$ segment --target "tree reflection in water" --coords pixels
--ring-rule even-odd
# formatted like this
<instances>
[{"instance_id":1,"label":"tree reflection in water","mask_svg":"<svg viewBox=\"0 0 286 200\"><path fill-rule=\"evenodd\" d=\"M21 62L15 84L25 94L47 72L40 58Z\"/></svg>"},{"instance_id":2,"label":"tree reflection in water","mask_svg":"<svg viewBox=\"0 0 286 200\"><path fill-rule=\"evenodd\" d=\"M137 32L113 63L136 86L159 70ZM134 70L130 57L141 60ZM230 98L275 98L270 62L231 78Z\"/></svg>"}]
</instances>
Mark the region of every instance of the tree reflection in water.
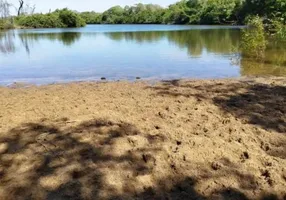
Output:
<instances>
[{"instance_id":1,"label":"tree reflection in water","mask_svg":"<svg viewBox=\"0 0 286 200\"><path fill-rule=\"evenodd\" d=\"M15 33L13 32L0 32L0 52L5 54L7 53L11 53L15 52L16 48L15 47L14 41L15 37Z\"/></svg>"},{"instance_id":2,"label":"tree reflection in water","mask_svg":"<svg viewBox=\"0 0 286 200\"><path fill-rule=\"evenodd\" d=\"M241 36L240 30L236 29L196 29L192 30L170 31L154 31L132 32L108 32L104 33L88 32L39 32L33 32L25 31L17 33L14 31L4 32L0 32L0 50L2 54L13 53L17 50L15 44L15 40L19 38L22 46L29 55L31 50L31 45L42 40L48 40L51 42L60 42L65 46L70 47L82 37L90 37L90 39L94 39L97 35L102 34L108 38L115 41L126 41L135 42L139 44L148 43L156 43L163 40L167 40L171 44L173 44L181 49L186 50L191 57L200 57L205 52L212 54L221 54L233 56L230 62L241 67L241 75L286 75L286 59L285 44L273 41L269 42L269 44L265 54L265 58L262 60L251 59L241 55L239 51Z\"/></svg>"}]
</instances>

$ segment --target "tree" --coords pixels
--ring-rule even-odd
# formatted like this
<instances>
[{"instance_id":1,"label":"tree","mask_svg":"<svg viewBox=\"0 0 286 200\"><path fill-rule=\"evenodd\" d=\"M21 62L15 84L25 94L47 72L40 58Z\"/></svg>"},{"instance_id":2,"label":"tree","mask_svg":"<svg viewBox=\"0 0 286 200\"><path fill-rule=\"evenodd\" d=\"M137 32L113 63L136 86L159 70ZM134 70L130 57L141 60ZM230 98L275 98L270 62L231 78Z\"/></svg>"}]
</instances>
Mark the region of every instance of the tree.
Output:
<instances>
[{"instance_id":1,"label":"tree","mask_svg":"<svg viewBox=\"0 0 286 200\"><path fill-rule=\"evenodd\" d=\"M218 24L235 23L237 20L234 12L240 2L236 0L207 0L202 3L203 12L202 13L201 19L201 23L206 24Z\"/></svg>"},{"instance_id":2,"label":"tree","mask_svg":"<svg viewBox=\"0 0 286 200\"><path fill-rule=\"evenodd\" d=\"M19 5L20 3L18 10L18 15L19 17L22 13L23 6L24 4L24 0L19 0Z\"/></svg>"},{"instance_id":3,"label":"tree","mask_svg":"<svg viewBox=\"0 0 286 200\"><path fill-rule=\"evenodd\" d=\"M101 14L100 13L92 12L84 12L80 13L80 16L84 19L87 24L100 24L102 20L101 18L102 18Z\"/></svg>"},{"instance_id":4,"label":"tree","mask_svg":"<svg viewBox=\"0 0 286 200\"><path fill-rule=\"evenodd\" d=\"M13 21L11 17L10 19L10 7L13 5L9 3L5 0L0 0L0 29L8 29L13 28Z\"/></svg>"},{"instance_id":5,"label":"tree","mask_svg":"<svg viewBox=\"0 0 286 200\"><path fill-rule=\"evenodd\" d=\"M72 11L67 9L67 8L63 9L58 11L59 15L59 18L62 22L64 24L68 27L81 27L85 25L85 21L79 16L80 15Z\"/></svg>"},{"instance_id":6,"label":"tree","mask_svg":"<svg viewBox=\"0 0 286 200\"><path fill-rule=\"evenodd\" d=\"M186 1L181 1L174 4L170 5L168 9L166 9L162 18L163 18L163 23L168 24L182 24L190 22L188 16L185 14L186 6L187 8Z\"/></svg>"},{"instance_id":7,"label":"tree","mask_svg":"<svg viewBox=\"0 0 286 200\"><path fill-rule=\"evenodd\" d=\"M106 11L102 14L102 19L103 23L112 24L119 24L123 23L124 9L120 6L115 6L111 8Z\"/></svg>"},{"instance_id":8,"label":"tree","mask_svg":"<svg viewBox=\"0 0 286 200\"><path fill-rule=\"evenodd\" d=\"M8 18L10 15L10 10L11 4L9 3L5 0L0 0L0 17L3 19Z\"/></svg>"}]
</instances>

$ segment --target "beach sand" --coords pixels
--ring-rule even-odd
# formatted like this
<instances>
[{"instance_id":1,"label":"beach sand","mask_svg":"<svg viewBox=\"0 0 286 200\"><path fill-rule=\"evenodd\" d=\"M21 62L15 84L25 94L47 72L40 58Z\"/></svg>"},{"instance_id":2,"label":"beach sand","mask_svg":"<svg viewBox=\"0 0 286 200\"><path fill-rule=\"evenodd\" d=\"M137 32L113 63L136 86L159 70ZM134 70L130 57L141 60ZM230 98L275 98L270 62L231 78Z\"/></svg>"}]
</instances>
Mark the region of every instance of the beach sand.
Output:
<instances>
[{"instance_id":1,"label":"beach sand","mask_svg":"<svg viewBox=\"0 0 286 200\"><path fill-rule=\"evenodd\" d=\"M0 200L49 199L70 199L74 200L91 199L243 199L286 199L286 78L239 78L241 79L164 81L155 83L141 81L135 82L86 82L37 86L28 86L16 84L9 87L0 87Z\"/></svg>"}]
</instances>

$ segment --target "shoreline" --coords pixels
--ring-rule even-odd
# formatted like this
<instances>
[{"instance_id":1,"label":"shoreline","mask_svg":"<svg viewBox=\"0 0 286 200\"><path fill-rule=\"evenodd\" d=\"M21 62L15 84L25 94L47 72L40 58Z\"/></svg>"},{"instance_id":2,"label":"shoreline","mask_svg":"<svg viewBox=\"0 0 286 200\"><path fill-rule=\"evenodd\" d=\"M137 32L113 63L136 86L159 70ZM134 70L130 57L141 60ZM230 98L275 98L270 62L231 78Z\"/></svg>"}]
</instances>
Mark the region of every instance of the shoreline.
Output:
<instances>
[{"instance_id":1,"label":"shoreline","mask_svg":"<svg viewBox=\"0 0 286 200\"><path fill-rule=\"evenodd\" d=\"M152 77L150 78L135 77L132 79L109 79L105 77L95 79L79 80L57 81L49 83L35 83L20 81L11 82L11 83L0 84L0 88L12 88L17 87L15 88L28 87L40 87L47 86L60 85L79 84L90 83L94 84L105 83L121 83L123 82L132 84L133 83L140 82L146 84L159 84L163 82L170 81L180 81L182 82L195 81L240 81L257 80L268 81L276 80L285 79L285 76L262 75L261 75L251 75L247 76L230 77L220 78L165 78L167 79L157 78Z\"/></svg>"},{"instance_id":2,"label":"shoreline","mask_svg":"<svg viewBox=\"0 0 286 200\"><path fill-rule=\"evenodd\" d=\"M133 81L121 81L77 82L25 87L20 86L10 87L0 86L0 173L2 181L0 185L0 199L28 198L43 199L49 198L90 199L94 198L105 199L193 199L262 199L269 198L286 199L286 175L286 77L242 77L238 78L214 79L191 79L151 82L143 80Z\"/></svg>"}]
</instances>

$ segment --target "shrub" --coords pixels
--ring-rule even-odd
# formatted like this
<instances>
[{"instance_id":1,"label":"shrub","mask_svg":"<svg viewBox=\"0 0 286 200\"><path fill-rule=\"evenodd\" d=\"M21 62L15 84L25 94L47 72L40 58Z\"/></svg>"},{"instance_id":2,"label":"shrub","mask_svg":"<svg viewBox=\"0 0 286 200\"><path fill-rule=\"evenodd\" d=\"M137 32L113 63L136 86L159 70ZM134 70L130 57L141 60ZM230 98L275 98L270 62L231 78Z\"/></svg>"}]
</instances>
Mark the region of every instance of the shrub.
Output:
<instances>
[{"instance_id":1,"label":"shrub","mask_svg":"<svg viewBox=\"0 0 286 200\"><path fill-rule=\"evenodd\" d=\"M78 14L67 9L62 9L64 10L56 10L55 12L47 14L37 14L25 16L20 16L16 18L16 21L17 25L24 27L35 28L54 28L75 27L80 27L85 26L85 22L84 21Z\"/></svg>"},{"instance_id":2,"label":"shrub","mask_svg":"<svg viewBox=\"0 0 286 200\"><path fill-rule=\"evenodd\" d=\"M243 54L250 57L254 57L259 58L264 57L264 51L265 53L267 43L265 33L264 26L262 18L255 16L257 17L250 17L247 21L248 28L244 30L243 29L242 38L241 49Z\"/></svg>"},{"instance_id":3,"label":"shrub","mask_svg":"<svg viewBox=\"0 0 286 200\"><path fill-rule=\"evenodd\" d=\"M10 29L14 28L13 23L11 20L5 19L0 19L0 30L3 29Z\"/></svg>"},{"instance_id":4,"label":"shrub","mask_svg":"<svg viewBox=\"0 0 286 200\"><path fill-rule=\"evenodd\" d=\"M101 18L102 18L101 14L100 13L92 12L84 12L79 15L84 19L87 24L100 24L102 20Z\"/></svg>"},{"instance_id":5,"label":"shrub","mask_svg":"<svg viewBox=\"0 0 286 200\"><path fill-rule=\"evenodd\" d=\"M286 25L284 24L283 23L283 22L277 20L274 20L272 21L273 27L274 36L277 38L275 39L286 41Z\"/></svg>"},{"instance_id":6,"label":"shrub","mask_svg":"<svg viewBox=\"0 0 286 200\"><path fill-rule=\"evenodd\" d=\"M59 18L63 24L67 27L81 27L85 26L85 22L84 19L81 18L80 15L74 12L67 9L61 9L63 10L55 11L59 13Z\"/></svg>"},{"instance_id":7,"label":"shrub","mask_svg":"<svg viewBox=\"0 0 286 200\"><path fill-rule=\"evenodd\" d=\"M36 14L28 16L21 16L16 18L16 22L19 26L31 28L46 28L61 27L65 27L65 25L61 22L59 18L56 14L52 13L53 14Z\"/></svg>"}]
</instances>

